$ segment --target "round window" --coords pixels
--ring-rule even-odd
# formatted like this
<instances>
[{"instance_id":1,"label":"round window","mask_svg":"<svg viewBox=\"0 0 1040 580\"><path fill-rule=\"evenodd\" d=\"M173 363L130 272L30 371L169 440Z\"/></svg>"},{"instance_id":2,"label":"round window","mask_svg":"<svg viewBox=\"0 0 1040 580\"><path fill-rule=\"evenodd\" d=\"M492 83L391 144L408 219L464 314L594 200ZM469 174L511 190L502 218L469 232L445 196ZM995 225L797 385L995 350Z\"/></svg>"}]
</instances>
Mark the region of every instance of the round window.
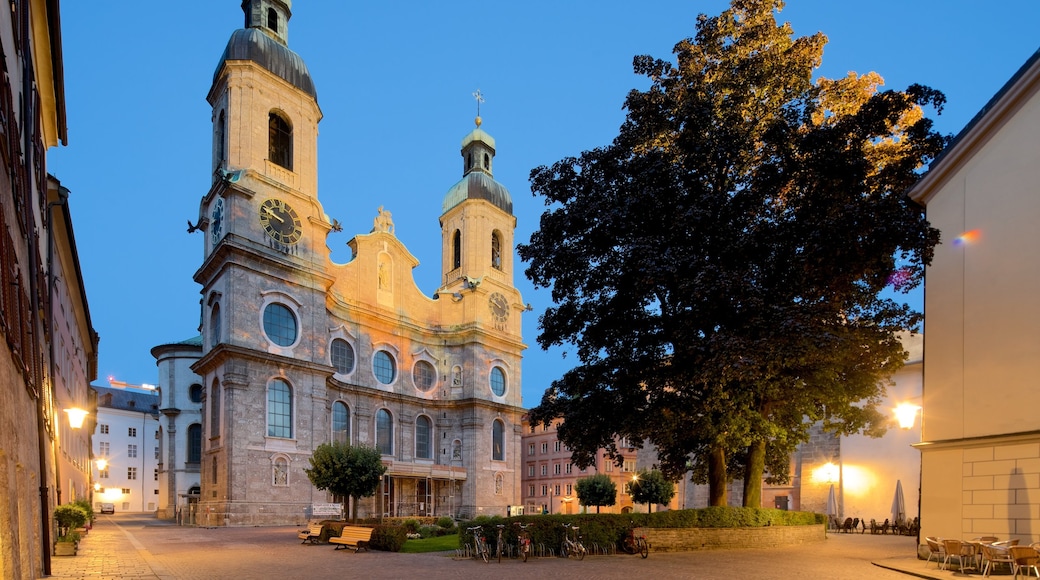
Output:
<instances>
[{"instance_id":1,"label":"round window","mask_svg":"<svg viewBox=\"0 0 1040 580\"><path fill-rule=\"evenodd\" d=\"M418 389L422 391L428 391L433 388L436 381L436 372L434 366L430 363L424 360L419 360L413 368L413 381Z\"/></svg>"},{"instance_id":2,"label":"round window","mask_svg":"<svg viewBox=\"0 0 1040 580\"><path fill-rule=\"evenodd\" d=\"M390 353L383 351L377 351L373 361L373 368L376 378L383 384L390 384L395 380L396 370L394 360Z\"/></svg>"},{"instance_id":3,"label":"round window","mask_svg":"<svg viewBox=\"0 0 1040 580\"><path fill-rule=\"evenodd\" d=\"M338 374L347 374L353 371L354 365L354 350L348 342L342 339L338 338L332 341L331 350L331 361Z\"/></svg>"},{"instance_id":4,"label":"round window","mask_svg":"<svg viewBox=\"0 0 1040 580\"><path fill-rule=\"evenodd\" d=\"M493 367L490 376L490 384L492 392L497 396L503 396L506 388L505 372L499 367Z\"/></svg>"},{"instance_id":5,"label":"round window","mask_svg":"<svg viewBox=\"0 0 1040 580\"><path fill-rule=\"evenodd\" d=\"M263 324L264 330L269 339L278 346L287 347L295 343L297 338L297 322L295 316L291 310L282 304L272 303L265 308L263 316Z\"/></svg>"}]
</instances>

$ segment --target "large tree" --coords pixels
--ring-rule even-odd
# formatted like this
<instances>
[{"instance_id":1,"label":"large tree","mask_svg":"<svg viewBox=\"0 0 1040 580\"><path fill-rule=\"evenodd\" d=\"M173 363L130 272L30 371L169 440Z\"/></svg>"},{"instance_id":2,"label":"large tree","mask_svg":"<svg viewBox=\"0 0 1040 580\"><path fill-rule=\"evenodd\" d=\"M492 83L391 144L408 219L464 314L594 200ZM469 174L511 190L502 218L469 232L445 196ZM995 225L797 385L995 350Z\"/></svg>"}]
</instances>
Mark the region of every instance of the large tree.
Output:
<instances>
[{"instance_id":1,"label":"large tree","mask_svg":"<svg viewBox=\"0 0 1040 580\"><path fill-rule=\"evenodd\" d=\"M633 502L647 504L649 513L654 504L667 504L675 495L676 491L674 482L670 480L658 469L640 471L629 484Z\"/></svg>"},{"instance_id":2,"label":"large tree","mask_svg":"<svg viewBox=\"0 0 1040 580\"><path fill-rule=\"evenodd\" d=\"M634 71L649 78L649 89L631 91L625 102L628 115L612 144L531 171L532 190L547 204L538 229L519 251L536 286L551 288L554 304L540 317L540 346L575 346L579 364L554 381L532 413L534 422L564 418L558 432L579 466L590 465L601 446L620 462L612 443L618 436L657 445L661 470L675 477L692 466L696 481L709 483L711 505L726 505L725 484L736 476L745 479L744 505L759 505L762 475L782 482L787 476L786 458L817 420L836 433L882 432L884 417L876 407L885 393L883 383L906 359L897 333L918 326L921 315L882 292L887 288L906 292L919 284L939 234L904 193L946 143L923 114L921 106L942 107L942 94L916 84L903 91L881 91L882 79L874 73L813 81L827 39L821 34L793 39L790 25L775 22L782 0L732 0L730 9L716 17L698 16L695 36L674 46L675 62L636 56Z\"/></svg>"},{"instance_id":3,"label":"large tree","mask_svg":"<svg viewBox=\"0 0 1040 580\"><path fill-rule=\"evenodd\" d=\"M382 463L379 451L374 448L362 445L353 446L347 443L335 441L321 444L316 448L310 459L311 468L304 470L310 481L318 490L327 490L343 498L344 516L348 513L347 498L353 498L351 520L356 522L359 498L372 496L376 491L383 475L387 469Z\"/></svg>"},{"instance_id":4,"label":"large tree","mask_svg":"<svg viewBox=\"0 0 1040 580\"><path fill-rule=\"evenodd\" d=\"M617 488L616 484L606 474L596 474L591 476L577 479L575 486L575 492L581 505L596 507L596 513L600 513L600 506L611 506L616 504Z\"/></svg>"}]
</instances>

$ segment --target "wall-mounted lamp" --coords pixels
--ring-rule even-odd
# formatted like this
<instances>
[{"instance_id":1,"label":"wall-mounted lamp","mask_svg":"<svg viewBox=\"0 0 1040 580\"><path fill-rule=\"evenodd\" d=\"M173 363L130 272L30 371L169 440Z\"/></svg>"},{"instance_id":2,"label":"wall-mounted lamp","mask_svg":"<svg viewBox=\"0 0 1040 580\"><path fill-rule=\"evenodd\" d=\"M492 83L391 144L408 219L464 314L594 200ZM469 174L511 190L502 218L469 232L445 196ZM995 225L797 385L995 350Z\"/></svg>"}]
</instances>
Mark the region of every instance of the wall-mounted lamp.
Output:
<instances>
[{"instance_id":1,"label":"wall-mounted lamp","mask_svg":"<svg viewBox=\"0 0 1040 580\"><path fill-rule=\"evenodd\" d=\"M88 414L87 411L77 408L70 408L63 411L68 414L70 426L74 429L78 429L82 427L85 418Z\"/></svg>"},{"instance_id":2,"label":"wall-mounted lamp","mask_svg":"<svg viewBox=\"0 0 1040 580\"><path fill-rule=\"evenodd\" d=\"M922 410L921 406L910 403L900 403L894 410L895 417L901 429L909 430L914 427L915 421L918 414Z\"/></svg>"}]
</instances>

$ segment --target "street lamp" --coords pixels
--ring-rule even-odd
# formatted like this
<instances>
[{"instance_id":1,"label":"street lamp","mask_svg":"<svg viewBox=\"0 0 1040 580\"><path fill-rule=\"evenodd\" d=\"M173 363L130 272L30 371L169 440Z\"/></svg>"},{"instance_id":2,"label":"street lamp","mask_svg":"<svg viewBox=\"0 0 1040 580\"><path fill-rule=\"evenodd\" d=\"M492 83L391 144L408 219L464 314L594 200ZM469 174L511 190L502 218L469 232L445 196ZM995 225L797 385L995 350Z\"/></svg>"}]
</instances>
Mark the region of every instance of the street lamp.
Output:
<instances>
[{"instance_id":1,"label":"street lamp","mask_svg":"<svg viewBox=\"0 0 1040 580\"><path fill-rule=\"evenodd\" d=\"M70 425L73 429L78 429L82 427L85 418L88 414L88 411L77 408L64 409L64 413L68 414Z\"/></svg>"},{"instance_id":2,"label":"street lamp","mask_svg":"<svg viewBox=\"0 0 1040 580\"><path fill-rule=\"evenodd\" d=\"M921 406L910 403L901 403L895 407L894 412L897 421L900 427L905 430L913 429L917 415L922 410Z\"/></svg>"},{"instance_id":3,"label":"street lamp","mask_svg":"<svg viewBox=\"0 0 1040 580\"><path fill-rule=\"evenodd\" d=\"M102 471L106 469L108 464L106 459L102 458L96 460L96 463L99 471Z\"/></svg>"}]
</instances>

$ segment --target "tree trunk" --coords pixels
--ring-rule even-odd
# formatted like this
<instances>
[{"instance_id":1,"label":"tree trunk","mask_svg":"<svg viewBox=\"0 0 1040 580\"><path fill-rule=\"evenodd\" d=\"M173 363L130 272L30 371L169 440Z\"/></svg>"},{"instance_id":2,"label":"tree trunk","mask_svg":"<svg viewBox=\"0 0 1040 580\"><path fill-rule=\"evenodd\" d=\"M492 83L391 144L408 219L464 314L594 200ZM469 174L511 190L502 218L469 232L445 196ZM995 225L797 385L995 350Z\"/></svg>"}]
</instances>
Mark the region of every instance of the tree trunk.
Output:
<instances>
[{"instance_id":1,"label":"tree trunk","mask_svg":"<svg viewBox=\"0 0 1040 580\"><path fill-rule=\"evenodd\" d=\"M727 506L727 493L726 489L727 481L725 450L720 446L716 446L709 452L708 461L709 499L709 505L714 506Z\"/></svg>"},{"instance_id":2,"label":"tree trunk","mask_svg":"<svg viewBox=\"0 0 1040 580\"><path fill-rule=\"evenodd\" d=\"M359 497L351 497L352 509L351 523L356 525L357 519L358 505L359 501Z\"/></svg>"},{"instance_id":3,"label":"tree trunk","mask_svg":"<svg viewBox=\"0 0 1040 580\"><path fill-rule=\"evenodd\" d=\"M761 507L762 481L765 461L766 441L755 441L749 447L745 467L743 486L743 507Z\"/></svg>"}]
</instances>

